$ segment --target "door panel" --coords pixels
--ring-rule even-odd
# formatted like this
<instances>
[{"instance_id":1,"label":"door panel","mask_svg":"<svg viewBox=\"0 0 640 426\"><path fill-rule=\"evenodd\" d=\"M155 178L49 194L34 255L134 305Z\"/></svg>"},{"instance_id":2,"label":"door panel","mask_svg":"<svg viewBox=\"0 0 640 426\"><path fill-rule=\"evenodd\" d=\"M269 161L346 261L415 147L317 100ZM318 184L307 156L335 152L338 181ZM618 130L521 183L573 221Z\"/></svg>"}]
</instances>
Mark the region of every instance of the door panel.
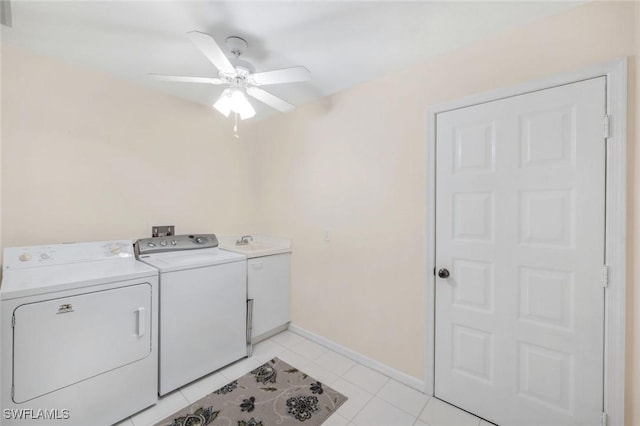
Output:
<instances>
[{"instance_id":1,"label":"door panel","mask_svg":"<svg viewBox=\"0 0 640 426\"><path fill-rule=\"evenodd\" d=\"M246 302L247 298L246 277L246 262L241 261L172 272L161 273L160 283L160 395L164 395L175 389L246 356Z\"/></svg>"},{"instance_id":2,"label":"door panel","mask_svg":"<svg viewBox=\"0 0 640 426\"><path fill-rule=\"evenodd\" d=\"M503 426L599 424L603 397L603 363L604 291L601 282L604 259L605 145L602 120L605 114L605 78L603 77L446 112L437 115L436 230L436 266L450 270L449 278L436 278L436 299L435 396Z\"/></svg>"},{"instance_id":3,"label":"door panel","mask_svg":"<svg viewBox=\"0 0 640 426\"><path fill-rule=\"evenodd\" d=\"M290 253L285 253L249 259L248 264L248 286L249 298L254 300L253 305L253 315L252 340L288 323L290 319Z\"/></svg>"},{"instance_id":4,"label":"door panel","mask_svg":"<svg viewBox=\"0 0 640 426\"><path fill-rule=\"evenodd\" d=\"M14 402L21 403L147 357L151 350L151 286L147 283L125 287L22 305L17 307L14 312L15 317L13 355L14 360L13 381L15 387Z\"/></svg>"}]
</instances>

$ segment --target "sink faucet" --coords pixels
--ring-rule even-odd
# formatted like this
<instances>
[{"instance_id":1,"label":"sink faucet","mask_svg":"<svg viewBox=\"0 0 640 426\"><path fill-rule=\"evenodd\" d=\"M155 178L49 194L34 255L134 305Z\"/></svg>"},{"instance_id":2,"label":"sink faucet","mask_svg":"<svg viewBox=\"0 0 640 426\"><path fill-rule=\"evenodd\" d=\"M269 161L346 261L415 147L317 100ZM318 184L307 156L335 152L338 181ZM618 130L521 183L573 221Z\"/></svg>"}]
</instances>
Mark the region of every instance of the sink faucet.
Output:
<instances>
[{"instance_id":1,"label":"sink faucet","mask_svg":"<svg viewBox=\"0 0 640 426\"><path fill-rule=\"evenodd\" d=\"M246 236L242 236L239 240L236 241L236 245L246 245L251 241L253 241L253 237L249 235L244 235Z\"/></svg>"}]
</instances>

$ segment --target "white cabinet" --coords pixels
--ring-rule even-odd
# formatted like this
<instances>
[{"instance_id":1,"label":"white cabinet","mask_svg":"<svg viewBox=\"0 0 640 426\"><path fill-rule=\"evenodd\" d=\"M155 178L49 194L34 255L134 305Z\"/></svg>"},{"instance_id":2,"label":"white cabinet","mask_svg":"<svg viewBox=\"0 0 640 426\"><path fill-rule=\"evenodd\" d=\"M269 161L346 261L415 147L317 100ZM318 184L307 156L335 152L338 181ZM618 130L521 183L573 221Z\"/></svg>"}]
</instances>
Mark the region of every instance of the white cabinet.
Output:
<instances>
[{"instance_id":1,"label":"white cabinet","mask_svg":"<svg viewBox=\"0 0 640 426\"><path fill-rule=\"evenodd\" d=\"M248 259L247 273L248 285L248 298L253 300L252 337L252 344L286 328L290 319L290 253L282 253Z\"/></svg>"}]
</instances>

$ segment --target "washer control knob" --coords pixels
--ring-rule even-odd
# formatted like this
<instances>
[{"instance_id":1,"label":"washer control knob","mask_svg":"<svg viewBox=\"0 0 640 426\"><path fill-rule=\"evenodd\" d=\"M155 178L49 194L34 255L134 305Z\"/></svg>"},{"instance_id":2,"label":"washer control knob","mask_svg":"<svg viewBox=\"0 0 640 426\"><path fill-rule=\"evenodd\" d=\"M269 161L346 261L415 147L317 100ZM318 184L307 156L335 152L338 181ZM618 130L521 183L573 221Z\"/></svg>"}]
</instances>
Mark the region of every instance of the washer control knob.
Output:
<instances>
[{"instance_id":1,"label":"washer control knob","mask_svg":"<svg viewBox=\"0 0 640 426\"><path fill-rule=\"evenodd\" d=\"M44 260L49 259L49 255L45 253L41 253L40 255L40 259Z\"/></svg>"},{"instance_id":2,"label":"washer control knob","mask_svg":"<svg viewBox=\"0 0 640 426\"><path fill-rule=\"evenodd\" d=\"M171 241L171 243L173 246L177 245L177 241L175 239Z\"/></svg>"},{"instance_id":3,"label":"washer control knob","mask_svg":"<svg viewBox=\"0 0 640 426\"><path fill-rule=\"evenodd\" d=\"M147 246L152 248L156 246L156 244L152 242L148 242Z\"/></svg>"},{"instance_id":4,"label":"washer control knob","mask_svg":"<svg viewBox=\"0 0 640 426\"><path fill-rule=\"evenodd\" d=\"M196 237L195 239L196 243L201 244L206 240L202 237Z\"/></svg>"},{"instance_id":5,"label":"washer control knob","mask_svg":"<svg viewBox=\"0 0 640 426\"><path fill-rule=\"evenodd\" d=\"M120 254L121 250L121 247L117 245L112 245L110 248L110 253L114 255L116 255Z\"/></svg>"},{"instance_id":6,"label":"washer control knob","mask_svg":"<svg viewBox=\"0 0 640 426\"><path fill-rule=\"evenodd\" d=\"M23 262L27 261L31 259L31 255L29 253L25 252L19 256L19 260Z\"/></svg>"},{"instance_id":7,"label":"washer control knob","mask_svg":"<svg viewBox=\"0 0 640 426\"><path fill-rule=\"evenodd\" d=\"M167 246L167 242L163 240L163 241L160 242L160 246Z\"/></svg>"}]
</instances>

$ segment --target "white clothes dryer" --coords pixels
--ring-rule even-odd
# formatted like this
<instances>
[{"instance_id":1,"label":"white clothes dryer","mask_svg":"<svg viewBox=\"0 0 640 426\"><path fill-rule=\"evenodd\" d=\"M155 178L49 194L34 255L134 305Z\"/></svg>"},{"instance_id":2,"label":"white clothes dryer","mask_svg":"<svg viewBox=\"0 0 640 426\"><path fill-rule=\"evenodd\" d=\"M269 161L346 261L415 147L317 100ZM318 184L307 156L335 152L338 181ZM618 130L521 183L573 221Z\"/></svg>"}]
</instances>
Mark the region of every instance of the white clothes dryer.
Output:
<instances>
[{"instance_id":1,"label":"white clothes dryer","mask_svg":"<svg viewBox=\"0 0 640 426\"><path fill-rule=\"evenodd\" d=\"M2 283L0 288L1 314L1 396L3 425L111 425L157 402L158 271L136 260L131 240L116 241L5 248Z\"/></svg>"},{"instance_id":2,"label":"white clothes dryer","mask_svg":"<svg viewBox=\"0 0 640 426\"><path fill-rule=\"evenodd\" d=\"M218 242L215 234L200 234L147 238L136 241L136 252L138 259L159 269L160 309L159 394L163 395L188 383L249 355L250 349L247 337L250 320L247 316L247 287L246 256L218 249Z\"/></svg>"}]
</instances>

